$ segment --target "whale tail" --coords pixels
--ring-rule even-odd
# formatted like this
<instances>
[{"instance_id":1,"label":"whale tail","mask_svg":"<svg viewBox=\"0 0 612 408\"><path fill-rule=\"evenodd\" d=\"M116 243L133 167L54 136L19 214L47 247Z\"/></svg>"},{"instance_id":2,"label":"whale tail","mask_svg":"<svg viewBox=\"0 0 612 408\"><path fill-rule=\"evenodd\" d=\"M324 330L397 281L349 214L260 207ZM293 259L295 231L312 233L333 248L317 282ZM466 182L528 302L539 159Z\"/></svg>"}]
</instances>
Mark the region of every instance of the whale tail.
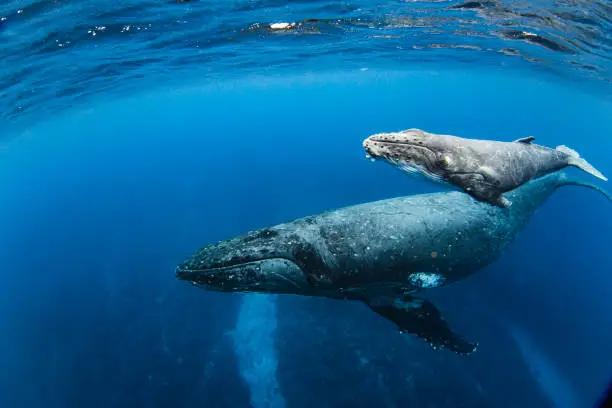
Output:
<instances>
[{"instance_id":1,"label":"whale tail","mask_svg":"<svg viewBox=\"0 0 612 408\"><path fill-rule=\"evenodd\" d=\"M564 145L556 147L556 150L564 153L569 155L568 164L579 168L584 171L602 180L609 181L603 174L590 164L584 159L574 150Z\"/></svg>"},{"instance_id":2,"label":"whale tail","mask_svg":"<svg viewBox=\"0 0 612 408\"><path fill-rule=\"evenodd\" d=\"M604 196L610 201L612 202L612 195L608 192L602 188L596 185L576 179L568 177L566 173L563 172L559 175L561 176L558 182L557 187L566 186L571 186L569 185L585 187L592 189L600 193Z\"/></svg>"}]
</instances>

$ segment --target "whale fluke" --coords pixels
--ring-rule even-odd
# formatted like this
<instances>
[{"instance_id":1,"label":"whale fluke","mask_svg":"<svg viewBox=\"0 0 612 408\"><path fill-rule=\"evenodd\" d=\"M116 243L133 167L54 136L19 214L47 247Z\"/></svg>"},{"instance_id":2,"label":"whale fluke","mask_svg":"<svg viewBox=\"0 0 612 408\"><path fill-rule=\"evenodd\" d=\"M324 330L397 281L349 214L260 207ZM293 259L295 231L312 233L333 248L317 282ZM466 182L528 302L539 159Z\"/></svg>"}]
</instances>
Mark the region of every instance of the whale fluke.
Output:
<instances>
[{"instance_id":1,"label":"whale fluke","mask_svg":"<svg viewBox=\"0 0 612 408\"><path fill-rule=\"evenodd\" d=\"M568 177L566 173L561 173L558 183L558 187L569 186L577 186L589 188L594 190L600 193L610 201L612 202L612 195L604 189L594 184L577 179L572 178Z\"/></svg>"},{"instance_id":2,"label":"whale fluke","mask_svg":"<svg viewBox=\"0 0 612 408\"><path fill-rule=\"evenodd\" d=\"M566 154L569 156L568 163L569 165L574 166L604 181L608 181L608 179L599 171L584 159L574 150L564 145L556 147L556 151L557 150Z\"/></svg>"}]
</instances>

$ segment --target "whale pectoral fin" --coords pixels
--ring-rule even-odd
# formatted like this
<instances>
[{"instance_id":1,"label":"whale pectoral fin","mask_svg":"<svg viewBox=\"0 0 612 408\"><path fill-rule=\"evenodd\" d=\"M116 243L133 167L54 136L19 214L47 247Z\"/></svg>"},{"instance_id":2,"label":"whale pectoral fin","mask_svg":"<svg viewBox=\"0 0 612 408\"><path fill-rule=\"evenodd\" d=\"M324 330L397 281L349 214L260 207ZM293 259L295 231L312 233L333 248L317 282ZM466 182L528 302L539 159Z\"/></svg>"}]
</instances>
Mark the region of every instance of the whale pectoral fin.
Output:
<instances>
[{"instance_id":1,"label":"whale pectoral fin","mask_svg":"<svg viewBox=\"0 0 612 408\"><path fill-rule=\"evenodd\" d=\"M508 208L512 205L511 201L504 197L502 191L497 187L500 183L497 176L493 170L485 166L479 168L478 173L470 173L453 175L453 183L463 189L463 191L479 201L486 202L492 205L504 208Z\"/></svg>"},{"instance_id":2,"label":"whale pectoral fin","mask_svg":"<svg viewBox=\"0 0 612 408\"><path fill-rule=\"evenodd\" d=\"M503 208L508 208L512 205L512 201L503 196L504 195L499 195L498 202L497 200L497 205Z\"/></svg>"},{"instance_id":3,"label":"whale pectoral fin","mask_svg":"<svg viewBox=\"0 0 612 408\"><path fill-rule=\"evenodd\" d=\"M463 337L451 330L442 317L438 309L430 301L420 298L404 295L397 298L380 297L366 300L365 303L376 313L395 323L402 333L411 333L427 341L434 349L440 347L447 348L459 354L470 354L476 350L477 344L468 342Z\"/></svg>"},{"instance_id":4,"label":"whale pectoral fin","mask_svg":"<svg viewBox=\"0 0 612 408\"><path fill-rule=\"evenodd\" d=\"M467 193L479 201L485 202L497 207L504 208L509 208L512 204L512 202L502 194L495 190L478 189L474 189Z\"/></svg>"},{"instance_id":5,"label":"whale pectoral fin","mask_svg":"<svg viewBox=\"0 0 612 408\"><path fill-rule=\"evenodd\" d=\"M530 144L535 140L535 137L533 136L527 136L529 137L521 138L520 138L514 141L515 143L519 143Z\"/></svg>"}]
</instances>

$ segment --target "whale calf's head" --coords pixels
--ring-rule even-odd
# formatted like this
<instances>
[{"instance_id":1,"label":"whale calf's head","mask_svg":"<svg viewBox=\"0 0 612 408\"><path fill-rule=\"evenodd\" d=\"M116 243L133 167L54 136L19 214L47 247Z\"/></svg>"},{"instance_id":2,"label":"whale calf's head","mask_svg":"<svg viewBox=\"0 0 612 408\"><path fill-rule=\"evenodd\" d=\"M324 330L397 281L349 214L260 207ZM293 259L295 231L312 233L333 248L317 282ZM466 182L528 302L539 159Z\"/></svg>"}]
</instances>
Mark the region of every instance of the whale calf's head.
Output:
<instances>
[{"instance_id":1,"label":"whale calf's head","mask_svg":"<svg viewBox=\"0 0 612 408\"><path fill-rule=\"evenodd\" d=\"M405 171L411 173L418 173L430 179L442 182L452 166L453 158L446 150L438 135L431 134L418 129L409 129L401 132L373 134L363 141L363 145L368 157L385 160Z\"/></svg>"},{"instance_id":2,"label":"whale calf's head","mask_svg":"<svg viewBox=\"0 0 612 408\"><path fill-rule=\"evenodd\" d=\"M195 285L210 290L229 292L249 292L298 294L308 289L309 285L304 272L293 259L293 254L288 245L292 245L291 239L272 228L259 231L204 247L176 268L176 275L178 279L191 282Z\"/></svg>"}]
</instances>

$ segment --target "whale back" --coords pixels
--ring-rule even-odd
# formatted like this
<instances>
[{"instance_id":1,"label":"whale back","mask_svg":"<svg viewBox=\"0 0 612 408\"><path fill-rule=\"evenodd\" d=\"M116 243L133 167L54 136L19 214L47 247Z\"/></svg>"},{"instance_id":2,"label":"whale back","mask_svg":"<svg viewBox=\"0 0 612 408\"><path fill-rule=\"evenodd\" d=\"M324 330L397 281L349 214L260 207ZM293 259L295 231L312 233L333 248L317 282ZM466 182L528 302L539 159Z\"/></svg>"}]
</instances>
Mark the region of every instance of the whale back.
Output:
<instances>
[{"instance_id":1,"label":"whale back","mask_svg":"<svg viewBox=\"0 0 612 408\"><path fill-rule=\"evenodd\" d=\"M329 268L327 278L334 287L351 287L384 282L405 285L410 289L428 286L437 286L458 280L482 268L498 259L504 249L524 227L533 213L557 187L560 175L554 174L526 184L512 193L515 205L508 209L493 206L476 200L464 193L455 191L418 195L388 199L347 207L312 217L295 221L305 224L298 229L304 240L314 243L313 249Z\"/></svg>"}]
</instances>

